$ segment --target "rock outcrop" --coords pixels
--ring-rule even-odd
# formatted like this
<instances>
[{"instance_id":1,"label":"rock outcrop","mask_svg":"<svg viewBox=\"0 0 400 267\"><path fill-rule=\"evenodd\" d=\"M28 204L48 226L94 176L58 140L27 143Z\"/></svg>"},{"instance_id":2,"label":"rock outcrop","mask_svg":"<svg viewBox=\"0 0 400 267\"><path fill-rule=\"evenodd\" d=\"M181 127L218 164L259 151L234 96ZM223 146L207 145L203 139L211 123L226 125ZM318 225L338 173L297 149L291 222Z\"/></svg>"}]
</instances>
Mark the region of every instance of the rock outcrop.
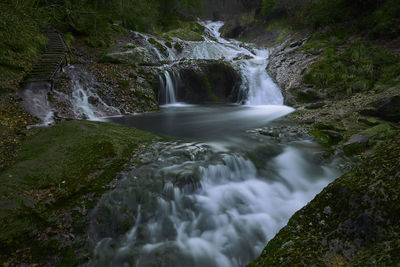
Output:
<instances>
[{"instance_id":1,"label":"rock outcrop","mask_svg":"<svg viewBox=\"0 0 400 267\"><path fill-rule=\"evenodd\" d=\"M239 91L241 83L241 77L233 67L227 62L215 60L201 60L199 61L195 61L188 64L185 62L179 67L179 71L181 79L178 88L178 100L190 103L197 103L212 102L216 103L237 102L239 99Z\"/></svg>"},{"instance_id":2,"label":"rock outcrop","mask_svg":"<svg viewBox=\"0 0 400 267\"><path fill-rule=\"evenodd\" d=\"M301 102L313 102L320 99L320 96L314 91L312 87L305 85L302 81L304 72L315 62L318 60L319 56L308 54L300 48L306 43L307 38L294 35L288 37L285 41L271 48L267 70L270 75L282 90L285 104L294 106Z\"/></svg>"}]
</instances>

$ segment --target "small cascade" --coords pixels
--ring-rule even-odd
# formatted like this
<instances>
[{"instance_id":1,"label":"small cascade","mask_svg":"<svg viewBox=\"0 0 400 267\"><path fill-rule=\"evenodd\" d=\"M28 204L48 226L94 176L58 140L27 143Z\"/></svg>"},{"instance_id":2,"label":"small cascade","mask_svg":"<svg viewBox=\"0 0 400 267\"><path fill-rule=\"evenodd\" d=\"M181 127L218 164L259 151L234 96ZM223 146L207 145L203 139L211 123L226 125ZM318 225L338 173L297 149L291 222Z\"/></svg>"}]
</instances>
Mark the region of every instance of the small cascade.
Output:
<instances>
[{"instance_id":1,"label":"small cascade","mask_svg":"<svg viewBox=\"0 0 400 267\"><path fill-rule=\"evenodd\" d=\"M35 82L26 84L24 89L22 93L23 102L22 103L23 106L29 113L38 118L42 121L42 124L36 125L34 126L48 126L54 124L54 110L48 99L48 93L50 90L51 86L50 82Z\"/></svg>"},{"instance_id":2,"label":"small cascade","mask_svg":"<svg viewBox=\"0 0 400 267\"><path fill-rule=\"evenodd\" d=\"M163 75L164 73L164 77L160 76L160 84L161 86L160 91L159 102L165 104L173 104L177 103L177 89L179 85L180 80L180 76L178 71L172 71L164 70Z\"/></svg>"},{"instance_id":3,"label":"small cascade","mask_svg":"<svg viewBox=\"0 0 400 267\"><path fill-rule=\"evenodd\" d=\"M70 100L75 117L81 119L97 120L101 117L113 115L119 115L120 111L116 108L106 104L97 93L94 87L97 83L94 77L89 73L79 67L69 66L66 71L71 79L70 86L72 90Z\"/></svg>"},{"instance_id":4,"label":"small cascade","mask_svg":"<svg viewBox=\"0 0 400 267\"><path fill-rule=\"evenodd\" d=\"M71 101L73 105L73 110L75 114L76 117L81 118L85 118L91 120L96 120L97 116L95 115L95 111L93 107L89 102L89 97L87 93L83 88L79 81L80 80L74 80L72 81L73 87L72 97Z\"/></svg>"},{"instance_id":5,"label":"small cascade","mask_svg":"<svg viewBox=\"0 0 400 267\"><path fill-rule=\"evenodd\" d=\"M245 104L250 105L263 105L267 104L278 105L283 105L283 97L279 88L278 87L267 74L266 69L268 62L267 60L268 56L268 51L264 50L254 49L255 54L254 58L246 61L241 67L241 72L245 82L241 85L243 86L242 91L248 89L247 100L246 98Z\"/></svg>"}]
</instances>

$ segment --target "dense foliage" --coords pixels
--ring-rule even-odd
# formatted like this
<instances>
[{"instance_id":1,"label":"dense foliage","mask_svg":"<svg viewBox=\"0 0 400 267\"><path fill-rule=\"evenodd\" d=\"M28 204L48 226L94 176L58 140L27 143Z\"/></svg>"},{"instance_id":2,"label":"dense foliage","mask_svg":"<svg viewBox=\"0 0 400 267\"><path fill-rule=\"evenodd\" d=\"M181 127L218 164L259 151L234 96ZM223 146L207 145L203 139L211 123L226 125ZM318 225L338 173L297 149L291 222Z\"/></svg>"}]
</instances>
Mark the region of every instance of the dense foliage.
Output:
<instances>
[{"instance_id":1,"label":"dense foliage","mask_svg":"<svg viewBox=\"0 0 400 267\"><path fill-rule=\"evenodd\" d=\"M262 9L264 16L267 20L272 20L278 18L286 18L293 24L303 27L310 27L315 29L327 27L340 27L344 29L352 29L353 31L368 30L372 37L385 37L394 38L400 34L400 3L398 0L320 0L316 1L306 0L262 0Z\"/></svg>"}]
</instances>

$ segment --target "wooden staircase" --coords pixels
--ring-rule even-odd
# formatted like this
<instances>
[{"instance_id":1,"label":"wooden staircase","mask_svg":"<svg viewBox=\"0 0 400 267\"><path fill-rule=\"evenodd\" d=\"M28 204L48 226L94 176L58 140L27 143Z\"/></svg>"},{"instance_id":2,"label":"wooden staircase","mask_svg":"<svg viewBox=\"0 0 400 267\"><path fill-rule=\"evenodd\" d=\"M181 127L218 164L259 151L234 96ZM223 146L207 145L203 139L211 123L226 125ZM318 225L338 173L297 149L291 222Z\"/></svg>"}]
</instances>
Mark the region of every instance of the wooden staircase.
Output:
<instances>
[{"instance_id":1,"label":"wooden staircase","mask_svg":"<svg viewBox=\"0 0 400 267\"><path fill-rule=\"evenodd\" d=\"M53 87L54 78L57 72L60 71L63 66L68 64L70 60L70 51L64 40L64 39L60 33L54 29L46 30L46 35L48 39L48 44L47 44L45 52L40 60L36 63L32 69L24 79L23 83L47 82L51 82L51 87Z\"/></svg>"}]
</instances>

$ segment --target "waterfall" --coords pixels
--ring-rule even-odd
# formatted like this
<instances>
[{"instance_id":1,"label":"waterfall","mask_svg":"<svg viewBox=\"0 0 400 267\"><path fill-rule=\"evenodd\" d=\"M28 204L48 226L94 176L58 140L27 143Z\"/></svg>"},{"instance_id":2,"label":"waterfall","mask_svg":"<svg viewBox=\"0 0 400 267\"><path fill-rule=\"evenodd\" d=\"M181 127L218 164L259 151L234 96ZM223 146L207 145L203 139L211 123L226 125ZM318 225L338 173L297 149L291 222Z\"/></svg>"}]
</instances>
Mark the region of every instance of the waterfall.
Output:
<instances>
[{"instance_id":1,"label":"waterfall","mask_svg":"<svg viewBox=\"0 0 400 267\"><path fill-rule=\"evenodd\" d=\"M167 70L164 70L163 74L164 77L160 76L160 86L161 84L160 93L160 98L159 96L160 103L165 104L176 104L177 102L177 95L176 97L178 86L179 86L180 78L179 72L172 70L171 73Z\"/></svg>"},{"instance_id":2,"label":"waterfall","mask_svg":"<svg viewBox=\"0 0 400 267\"><path fill-rule=\"evenodd\" d=\"M268 75L266 69L268 62L268 49L258 49L247 44L233 40L229 41L222 38L219 31L224 22L206 22L201 24L206 28L206 33L212 38L206 38L205 42L195 45L189 53L193 52L195 58L202 59L223 59L229 62L238 70L242 77L241 94L243 97L240 102L243 102L248 105L283 105L283 97L280 90Z\"/></svg>"}]
</instances>

